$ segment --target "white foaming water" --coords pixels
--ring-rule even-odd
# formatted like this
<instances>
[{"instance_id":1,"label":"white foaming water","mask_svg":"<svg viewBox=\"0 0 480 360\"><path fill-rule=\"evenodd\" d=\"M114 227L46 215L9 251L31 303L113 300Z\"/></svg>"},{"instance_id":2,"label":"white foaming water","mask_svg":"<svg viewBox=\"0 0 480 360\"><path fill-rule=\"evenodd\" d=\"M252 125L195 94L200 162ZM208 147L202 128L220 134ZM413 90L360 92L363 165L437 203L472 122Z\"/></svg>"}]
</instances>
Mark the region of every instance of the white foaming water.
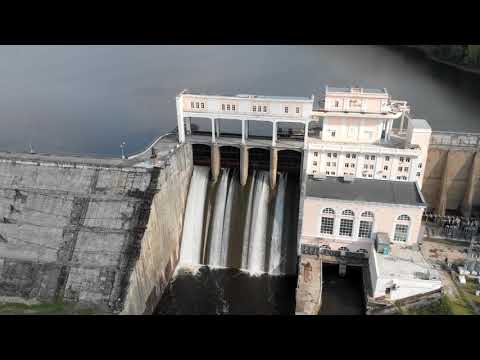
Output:
<instances>
[{"instance_id":1,"label":"white foaming water","mask_svg":"<svg viewBox=\"0 0 480 360\"><path fill-rule=\"evenodd\" d=\"M221 175L220 182L218 186L213 214L213 219L212 230L210 240L209 254L208 261L209 265L223 267L226 265L222 256L222 243L224 223L229 175L229 169L221 169ZM228 243L224 245L228 248Z\"/></svg>"},{"instance_id":2,"label":"white foaming water","mask_svg":"<svg viewBox=\"0 0 480 360\"><path fill-rule=\"evenodd\" d=\"M245 188L241 188L237 172L233 173L228 169L222 169L216 186L209 182L209 167L195 166L191 182L185 215L179 266L188 267L191 272L197 272L196 265L201 264L203 257L207 254L206 265L212 268L224 268L230 266L234 263L239 264L241 269L253 275L259 275L267 272L273 275L280 275L291 271L287 268L289 256L296 256L289 253L287 248L290 220L284 209L292 204L287 204L287 174L279 174L273 209L269 205L271 193L269 182L269 172L263 171L254 171ZM214 201L210 214L206 214L205 207L207 196ZM209 228L209 238L205 244L202 236L204 224ZM239 222L244 224L238 235L231 232L238 228ZM235 245L231 255L229 247ZM242 241L240 245L235 239ZM246 202L243 209L242 201ZM229 259L229 255L236 258ZM271 235L271 239L266 237Z\"/></svg>"},{"instance_id":3,"label":"white foaming water","mask_svg":"<svg viewBox=\"0 0 480 360\"><path fill-rule=\"evenodd\" d=\"M256 184L254 192L251 226L248 257L248 269L250 273L254 274L265 273L266 242L268 215L269 187L269 176L268 172L260 171Z\"/></svg>"},{"instance_id":4,"label":"white foaming water","mask_svg":"<svg viewBox=\"0 0 480 360\"><path fill-rule=\"evenodd\" d=\"M194 167L194 169L191 180L185 213L180 256L180 264L185 264L196 265L201 263L202 245L202 236L205 202L209 178L209 168L205 167Z\"/></svg>"},{"instance_id":5,"label":"white foaming water","mask_svg":"<svg viewBox=\"0 0 480 360\"><path fill-rule=\"evenodd\" d=\"M269 274L281 274L285 272L286 259L284 254L282 259L282 244L284 221L285 194L287 178L285 174L279 174L278 179L278 185L274 211L273 225L269 261Z\"/></svg>"},{"instance_id":6,"label":"white foaming water","mask_svg":"<svg viewBox=\"0 0 480 360\"><path fill-rule=\"evenodd\" d=\"M256 174L255 169L252 175L252 180L250 184L248 195L246 216L245 221L243 237L242 260L241 268L248 271L248 262L249 244L251 223L252 213L252 208L254 193Z\"/></svg>"}]
</instances>

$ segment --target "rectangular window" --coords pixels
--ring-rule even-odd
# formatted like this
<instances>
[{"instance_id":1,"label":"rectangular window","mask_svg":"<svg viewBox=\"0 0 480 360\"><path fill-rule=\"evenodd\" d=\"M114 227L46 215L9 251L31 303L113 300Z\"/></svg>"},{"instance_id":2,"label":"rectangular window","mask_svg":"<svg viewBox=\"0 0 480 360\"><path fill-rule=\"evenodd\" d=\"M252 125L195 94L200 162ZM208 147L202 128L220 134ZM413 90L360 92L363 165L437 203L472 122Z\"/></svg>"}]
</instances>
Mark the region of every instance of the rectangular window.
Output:
<instances>
[{"instance_id":1,"label":"rectangular window","mask_svg":"<svg viewBox=\"0 0 480 360\"><path fill-rule=\"evenodd\" d=\"M204 103L202 101L201 106L201 108L204 109Z\"/></svg>"},{"instance_id":2,"label":"rectangular window","mask_svg":"<svg viewBox=\"0 0 480 360\"><path fill-rule=\"evenodd\" d=\"M222 111L225 111L225 104L222 104Z\"/></svg>"},{"instance_id":3,"label":"rectangular window","mask_svg":"<svg viewBox=\"0 0 480 360\"><path fill-rule=\"evenodd\" d=\"M372 155L371 158L371 160L375 160L375 156Z\"/></svg>"},{"instance_id":4,"label":"rectangular window","mask_svg":"<svg viewBox=\"0 0 480 360\"><path fill-rule=\"evenodd\" d=\"M407 180L407 177L405 176L402 177L403 180Z\"/></svg>"},{"instance_id":5,"label":"rectangular window","mask_svg":"<svg viewBox=\"0 0 480 360\"><path fill-rule=\"evenodd\" d=\"M385 175L382 176L383 179L387 179L387 176Z\"/></svg>"},{"instance_id":6,"label":"rectangular window","mask_svg":"<svg viewBox=\"0 0 480 360\"><path fill-rule=\"evenodd\" d=\"M364 169L368 169L368 165L366 163L364 166Z\"/></svg>"},{"instance_id":7,"label":"rectangular window","mask_svg":"<svg viewBox=\"0 0 480 360\"><path fill-rule=\"evenodd\" d=\"M191 102L191 108L194 108L194 102Z\"/></svg>"},{"instance_id":8,"label":"rectangular window","mask_svg":"<svg viewBox=\"0 0 480 360\"><path fill-rule=\"evenodd\" d=\"M236 107L235 105L232 105L232 110L235 111Z\"/></svg>"},{"instance_id":9,"label":"rectangular window","mask_svg":"<svg viewBox=\"0 0 480 360\"><path fill-rule=\"evenodd\" d=\"M403 162L404 160L404 158L402 157L400 157L400 162Z\"/></svg>"},{"instance_id":10,"label":"rectangular window","mask_svg":"<svg viewBox=\"0 0 480 360\"><path fill-rule=\"evenodd\" d=\"M331 158L331 156L332 156L330 152L329 154L328 152L327 157Z\"/></svg>"},{"instance_id":11,"label":"rectangular window","mask_svg":"<svg viewBox=\"0 0 480 360\"><path fill-rule=\"evenodd\" d=\"M317 157L318 156L318 152L314 152L314 156Z\"/></svg>"},{"instance_id":12,"label":"rectangular window","mask_svg":"<svg viewBox=\"0 0 480 360\"><path fill-rule=\"evenodd\" d=\"M199 102L196 102L196 107L198 110L199 106Z\"/></svg>"},{"instance_id":13,"label":"rectangular window","mask_svg":"<svg viewBox=\"0 0 480 360\"><path fill-rule=\"evenodd\" d=\"M313 174L314 174L318 171L315 170L313 170Z\"/></svg>"},{"instance_id":14,"label":"rectangular window","mask_svg":"<svg viewBox=\"0 0 480 360\"><path fill-rule=\"evenodd\" d=\"M342 236L352 237L353 225L353 220L349 219L341 219L340 226L339 235Z\"/></svg>"},{"instance_id":15,"label":"rectangular window","mask_svg":"<svg viewBox=\"0 0 480 360\"><path fill-rule=\"evenodd\" d=\"M356 154L352 154L352 159L355 159L356 158Z\"/></svg>"},{"instance_id":16,"label":"rectangular window","mask_svg":"<svg viewBox=\"0 0 480 360\"><path fill-rule=\"evenodd\" d=\"M418 165L418 168L422 168L422 164L420 162Z\"/></svg>"},{"instance_id":17,"label":"rectangular window","mask_svg":"<svg viewBox=\"0 0 480 360\"><path fill-rule=\"evenodd\" d=\"M300 108L298 107L296 107L296 113L299 114L300 112Z\"/></svg>"},{"instance_id":18,"label":"rectangular window","mask_svg":"<svg viewBox=\"0 0 480 360\"><path fill-rule=\"evenodd\" d=\"M389 159L390 161L389 156L385 156L385 161L389 161Z\"/></svg>"},{"instance_id":19,"label":"rectangular window","mask_svg":"<svg viewBox=\"0 0 480 360\"><path fill-rule=\"evenodd\" d=\"M335 172L333 171L330 173L333 175L335 175Z\"/></svg>"},{"instance_id":20,"label":"rectangular window","mask_svg":"<svg viewBox=\"0 0 480 360\"><path fill-rule=\"evenodd\" d=\"M404 167L404 171L407 172L408 172L409 167L408 169L408 167Z\"/></svg>"},{"instance_id":21,"label":"rectangular window","mask_svg":"<svg viewBox=\"0 0 480 360\"><path fill-rule=\"evenodd\" d=\"M346 155L346 158L350 158L350 154L348 152Z\"/></svg>"},{"instance_id":22,"label":"rectangular window","mask_svg":"<svg viewBox=\"0 0 480 360\"><path fill-rule=\"evenodd\" d=\"M231 105L227 104L227 111L230 111L230 106Z\"/></svg>"},{"instance_id":23,"label":"rectangular window","mask_svg":"<svg viewBox=\"0 0 480 360\"><path fill-rule=\"evenodd\" d=\"M384 170L388 170L388 166L384 166Z\"/></svg>"},{"instance_id":24,"label":"rectangular window","mask_svg":"<svg viewBox=\"0 0 480 360\"><path fill-rule=\"evenodd\" d=\"M263 111L266 112L267 112L267 106L263 106Z\"/></svg>"},{"instance_id":25,"label":"rectangular window","mask_svg":"<svg viewBox=\"0 0 480 360\"><path fill-rule=\"evenodd\" d=\"M317 165L317 161L314 161L313 164L315 167Z\"/></svg>"},{"instance_id":26,"label":"rectangular window","mask_svg":"<svg viewBox=\"0 0 480 360\"><path fill-rule=\"evenodd\" d=\"M322 217L321 224L321 228L320 232L323 234L328 234L332 235L333 233L334 219L329 217Z\"/></svg>"},{"instance_id":27,"label":"rectangular window","mask_svg":"<svg viewBox=\"0 0 480 360\"><path fill-rule=\"evenodd\" d=\"M374 169L374 165L370 165L370 169L374 170L372 169Z\"/></svg>"},{"instance_id":28,"label":"rectangular window","mask_svg":"<svg viewBox=\"0 0 480 360\"><path fill-rule=\"evenodd\" d=\"M336 166L336 162L332 162L332 166L336 167L334 166Z\"/></svg>"},{"instance_id":29,"label":"rectangular window","mask_svg":"<svg viewBox=\"0 0 480 360\"><path fill-rule=\"evenodd\" d=\"M331 133L331 137L335 137L335 131L332 131Z\"/></svg>"},{"instance_id":30,"label":"rectangular window","mask_svg":"<svg viewBox=\"0 0 480 360\"><path fill-rule=\"evenodd\" d=\"M410 158L408 157L404 160L406 160L406 162L410 162Z\"/></svg>"},{"instance_id":31,"label":"rectangular window","mask_svg":"<svg viewBox=\"0 0 480 360\"><path fill-rule=\"evenodd\" d=\"M408 237L408 230L409 226L407 225L397 224L395 228L394 239L394 241L397 241L406 242Z\"/></svg>"},{"instance_id":32,"label":"rectangular window","mask_svg":"<svg viewBox=\"0 0 480 360\"><path fill-rule=\"evenodd\" d=\"M366 155L365 158L365 160L369 160L369 155Z\"/></svg>"},{"instance_id":33,"label":"rectangular window","mask_svg":"<svg viewBox=\"0 0 480 360\"><path fill-rule=\"evenodd\" d=\"M350 164L346 163L344 164L345 168L348 168L350 166L348 165Z\"/></svg>"},{"instance_id":34,"label":"rectangular window","mask_svg":"<svg viewBox=\"0 0 480 360\"><path fill-rule=\"evenodd\" d=\"M372 174L368 174L368 177L371 178L373 177Z\"/></svg>"},{"instance_id":35,"label":"rectangular window","mask_svg":"<svg viewBox=\"0 0 480 360\"><path fill-rule=\"evenodd\" d=\"M351 168L355 168L355 164L353 162L351 165Z\"/></svg>"},{"instance_id":36,"label":"rectangular window","mask_svg":"<svg viewBox=\"0 0 480 360\"><path fill-rule=\"evenodd\" d=\"M328 171L326 171L326 175L330 175L330 172Z\"/></svg>"},{"instance_id":37,"label":"rectangular window","mask_svg":"<svg viewBox=\"0 0 480 360\"><path fill-rule=\"evenodd\" d=\"M288 107L285 107L284 110L285 113L288 113Z\"/></svg>"},{"instance_id":38,"label":"rectangular window","mask_svg":"<svg viewBox=\"0 0 480 360\"><path fill-rule=\"evenodd\" d=\"M398 171L402 171L402 167L400 167L399 166Z\"/></svg>"},{"instance_id":39,"label":"rectangular window","mask_svg":"<svg viewBox=\"0 0 480 360\"><path fill-rule=\"evenodd\" d=\"M372 227L373 223L370 221L360 221L358 237L363 238L371 238L372 231Z\"/></svg>"},{"instance_id":40,"label":"rectangular window","mask_svg":"<svg viewBox=\"0 0 480 360\"><path fill-rule=\"evenodd\" d=\"M336 158L337 157L337 153L333 153L333 157Z\"/></svg>"},{"instance_id":41,"label":"rectangular window","mask_svg":"<svg viewBox=\"0 0 480 360\"><path fill-rule=\"evenodd\" d=\"M253 112L256 112L256 106L254 104L253 108Z\"/></svg>"},{"instance_id":42,"label":"rectangular window","mask_svg":"<svg viewBox=\"0 0 480 360\"><path fill-rule=\"evenodd\" d=\"M326 166L330 166L330 164L332 163L328 162L327 161Z\"/></svg>"},{"instance_id":43,"label":"rectangular window","mask_svg":"<svg viewBox=\"0 0 480 360\"><path fill-rule=\"evenodd\" d=\"M419 172L417 172L417 177L420 177L421 175L421 173Z\"/></svg>"},{"instance_id":44,"label":"rectangular window","mask_svg":"<svg viewBox=\"0 0 480 360\"><path fill-rule=\"evenodd\" d=\"M397 176L397 180L401 180L401 177L399 176Z\"/></svg>"}]
</instances>

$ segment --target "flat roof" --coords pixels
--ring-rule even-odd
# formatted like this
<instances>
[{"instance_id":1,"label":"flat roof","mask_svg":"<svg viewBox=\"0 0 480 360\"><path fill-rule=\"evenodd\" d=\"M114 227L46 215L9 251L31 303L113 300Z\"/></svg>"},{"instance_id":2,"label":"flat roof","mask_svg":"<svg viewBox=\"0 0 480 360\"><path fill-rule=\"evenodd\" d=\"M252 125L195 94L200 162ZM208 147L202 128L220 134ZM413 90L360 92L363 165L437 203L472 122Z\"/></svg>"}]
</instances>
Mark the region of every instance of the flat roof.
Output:
<instances>
[{"instance_id":1,"label":"flat roof","mask_svg":"<svg viewBox=\"0 0 480 360\"><path fill-rule=\"evenodd\" d=\"M365 88L357 87L353 86L349 88L342 87L338 87L326 86L326 92L329 93L334 93L365 94L379 94L388 95L388 93L386 89L379 89Z\"/></svg>"},{"instance_id":2,"label":"flat roof","mask_svg":"<svg viewBox=\"0 0 480 360\"><path fill-rule=\"evenodd\" d=\"M410 119L410 120L414 129L420 129L431 130L431 128L429 124L426 120L422 119Z\"/></svg>"},{"instance_id":3,"label":"flat roof","mask_svg":"<svg viewBox=\"0 0 480 360\"><path fill-rule=\"evenodd\" d=\"M311 102L314 100L310 97L292 96L259 95L251 94L225 94L211 93L196 91L188 90L182 94L187 95L203 96L224 97L230 97L241 98L273 100L285 100L306 101Z\"/></svg>"},{"instance_id":4,"label":"flat roof","mask_svg":"<svg viewBox=\"0 0 480 360\"><path fill-rule=\"evenodd\" d=\"M344 182L342 177L328 177L322 180L317 180L312 177L308 177L306 183L306 196L327 199L368 202L415 206L426 206L414 182L410 182L383 180L367 179L355 178L353 182Z\"/></svg>"}]
</instances>

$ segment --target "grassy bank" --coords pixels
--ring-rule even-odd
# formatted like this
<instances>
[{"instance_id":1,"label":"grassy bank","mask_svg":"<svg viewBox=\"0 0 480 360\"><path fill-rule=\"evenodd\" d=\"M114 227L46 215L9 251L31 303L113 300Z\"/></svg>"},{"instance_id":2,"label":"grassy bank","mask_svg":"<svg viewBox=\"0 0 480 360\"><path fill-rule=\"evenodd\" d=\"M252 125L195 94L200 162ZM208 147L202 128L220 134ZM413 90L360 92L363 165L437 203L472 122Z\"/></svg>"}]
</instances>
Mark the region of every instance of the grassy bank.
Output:
<instances>
[{"instance_id":1,"label":"grassy bank","mask_svg":"<svg viewBox=\"0 0 480 360\"><path fill-rule=\"evenodd\" d=\"M0 303L0 315L88 315L99 314L95 310L90 308L78 307L71 304L59 303L44 303L29 305L21 303Z\"/></svg>"},{"instance_id":2,"label":"grassy bank","mask_svg":"<svg viewBox=\"0 0 480 360\"><path fill-rule=\"evenodd\" d=\"M430 304L408 309L398 306L398 314L405 315L475 315L474 310L466 302L461 299L454 298L444 295L439 299L434 301Z\"/></svg>"}]
</instances>

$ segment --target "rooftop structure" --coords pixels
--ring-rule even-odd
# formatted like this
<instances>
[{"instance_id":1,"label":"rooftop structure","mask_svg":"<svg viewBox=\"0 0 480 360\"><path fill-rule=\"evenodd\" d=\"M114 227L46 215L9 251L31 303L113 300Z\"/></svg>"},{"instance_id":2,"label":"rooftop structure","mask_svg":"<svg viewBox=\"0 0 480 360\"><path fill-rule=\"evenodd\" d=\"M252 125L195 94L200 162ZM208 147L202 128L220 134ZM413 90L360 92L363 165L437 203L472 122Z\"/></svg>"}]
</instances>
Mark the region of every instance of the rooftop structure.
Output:
<instances>
[{"instance_id":1,"label":"rooftop structure","mask_svg":"<svg viewBox=\"0 0 480 360\"><path fill-rule=\"evenodd\" d=\"M306 187L306 196L319 198L361 202L369 202L399 205L419 206L424 207L426 205L416 183L412 182L404 182L358 179L351 181L345 181L344 178L336 177L329 177L322 180L318 180L312 177L308 177Z\"/></svg>"}]
</instances>

